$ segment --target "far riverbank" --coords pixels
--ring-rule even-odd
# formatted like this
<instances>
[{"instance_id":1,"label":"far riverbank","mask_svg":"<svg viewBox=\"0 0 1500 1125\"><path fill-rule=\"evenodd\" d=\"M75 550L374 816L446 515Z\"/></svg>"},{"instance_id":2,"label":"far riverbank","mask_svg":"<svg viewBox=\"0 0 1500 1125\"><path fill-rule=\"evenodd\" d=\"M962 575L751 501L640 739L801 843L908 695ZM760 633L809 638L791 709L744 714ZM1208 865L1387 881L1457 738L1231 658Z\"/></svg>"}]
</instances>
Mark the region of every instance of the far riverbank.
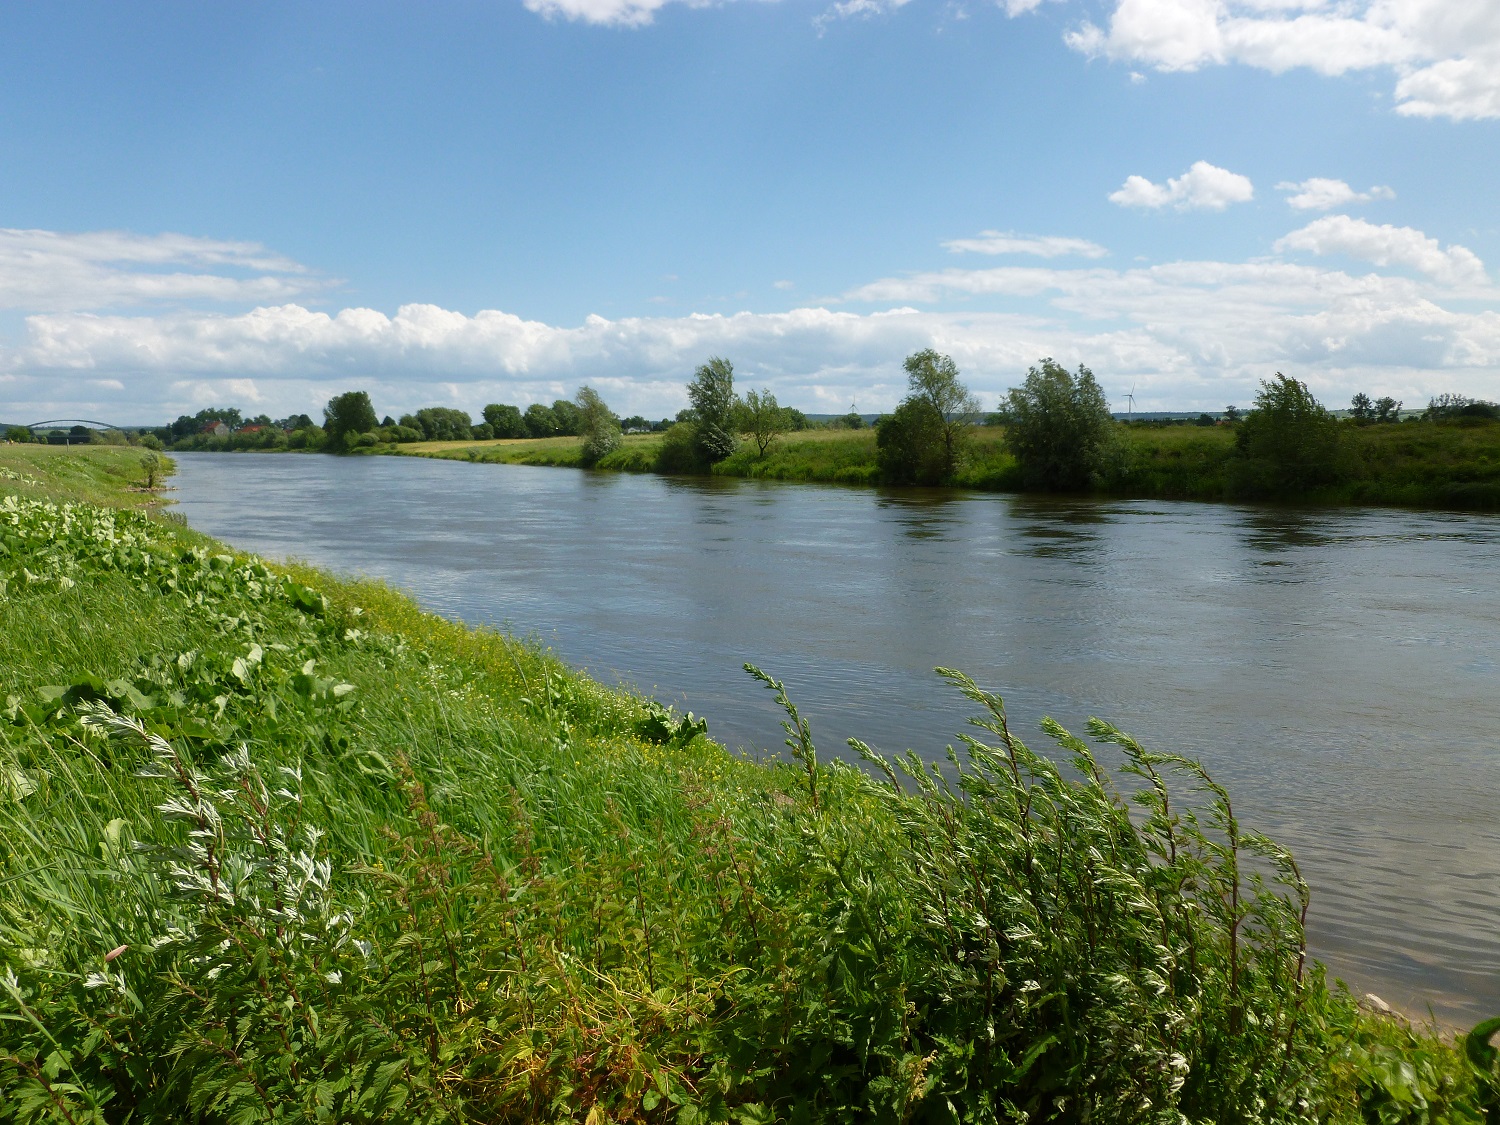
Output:
<instances>
[{"instance_id":1,"label":"far riverbank","mask_svg":"<svg viewBox=\"0 0 1500 1125\"><path fill-rule=\"evenodd\" d=\"M1482 511L1500 511L1500 424L1487 420L1470 423L1421 421L1347 428L1352 468L1348 480L1299 495L1298 501L1315 505L1387 506ZM1120 425L1124 456L1119 472L1096 489L1093 495L1125 499L1238 500L1233 484L1234 430L1227 426L1192 426L1137 423ZM750 441L710 469L708 475L773 480L869 485L879 484L875 430L806 430L782 435L762 457ZM486 463L583 468L581 439L574 437L479 441L423 442L375 447L372 452ZM1006 450L1003 426L975 427L969 454L950 485L956 489L1024 492L1016 459ZM656 472L662 434L626 434L621 447L593 467L599 471Z\"/></svg>"}]
</instances>

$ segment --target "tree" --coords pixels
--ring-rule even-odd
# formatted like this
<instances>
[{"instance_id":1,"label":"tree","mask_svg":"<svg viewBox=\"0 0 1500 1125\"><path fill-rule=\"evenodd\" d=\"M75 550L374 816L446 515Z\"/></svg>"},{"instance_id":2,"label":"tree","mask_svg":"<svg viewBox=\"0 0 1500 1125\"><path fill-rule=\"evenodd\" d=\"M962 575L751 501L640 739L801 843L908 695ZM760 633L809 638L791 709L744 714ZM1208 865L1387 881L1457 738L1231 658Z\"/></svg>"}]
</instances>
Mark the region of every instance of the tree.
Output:
<instances>
[{"instance_id":1,"label":"tree","mask_svg":"<svg viewBox=\"0 0 1500 1125\"><path fill-rule=\"evenodd\" d=\"M1389 396L1384 396L1375 401L1376 422L1381 423L1399 422L1402 403Z\"/></svg>"},{"instance_id":2,"label":"tree","mask_svg":"<svg viewBox=\"0 0 1500 1125\"><path fill-rule=\"evenodd\" d=\"M484 407L483 412L484 421L492 427L495 437L511 439L528 437L529 433L524 419L519 409L515 405L499 404L491 404Z\"/></svg>"},{"instance_id":3,"label":"tree","mask_svg":"<svg viewBox=\"0 0 1500 1125\"><path fill-rule=\"evenodd\" d=\"M467 412L453 408L439 407L431 407L418 410L414 419L428 441L465 441L473 439L472 420Z\"/></svg>"},{"instance_id":4,"label":"tree","mask_svg":"<svg viewBox=\"0 0 1500 1125\"><path fill-rule=\"evenodd\" d=\"M736 428L741 432L748 433L757 446L759 457L764 458L777 436L790 428L788 412L779 405L773 393L768 388L760 391L750 390L744 396L737 411Z\"/></svg>"},{"instance_id":5,"label":"tree","mask_svg":"<svg viewBox=\"0 0 1500 1125\"><path fill-rule=\"evenodd\" d=\"M904 366L908 376L909 392L906 401L924 401L938 417L943 451L944 477L951 477L958 467L968 431L979 418L981 411L979 400L960 380L957 367L951 357L926 349L907 357Z\"/></svg>"},{"instance_id":6,"label":"tree","mask_svg":"<svg viewBox=\"0 0 1500 1125\"><path fill-rule=\"evenodd\" d=\"M350 391L330 399L324 409L324 430L328 444L334 452L350 447L353 438L377 428L377 416L367 391Z\"/></svg>"},{"instance_id":7,"label":"tree","mask_svg":"<svg viewBox=\"0 0 1500 1125\"><path fill-rule=\"evenodd\" d=\"M608 454L618 448L622 440L619 420L596 391L585 385L578 389L575 402L579 420L579 428L582 438L582 459L585 466L591 467Z\"/></svg>"},{"instance_id":8,"label":"tree","mask_svg":"<svg viewBox=\"0 0 1500 1125\"><path fill-rule=\"evenodd\" d=\"M34 441L34 436L31 430L24 426L12 426L7 429L6 436L6 442L23 443L30 443Z\"/></svg>"},{"instance_id":9,"label":"tree","mask_svg":"<svg viewBox=\"0 0 1500 1125\"><path fill-rule=\"evenodd\" d=\"M155 434L149 433L145 433L139 439L138 444L145 449L156 452L161 452L164 448L163 442Z\"/></svg>"},{"instance_id":10,"label":"tree","mask_svg":"<svg viewBox=\"0 0 1500 1125\"><path fill-rule=\"evenodd\" d=\"M1254 409L1243 420L1236 435L1237 481L1240 492L1253 495L1293 495L1318 486L1336 482L1342 474L1343 451L1341 430L1335 417L1321 406L1304 383L1277 372L1271 381L1263 381Z\"/></svg>"},{"instance_id":11,"label":"tree","mask_svg":"<svg viewBox=\"0 0 1500 1125\"><path fill-rule=\"evenodd\" d=\"M539 438L555 436L559 432L557 418L552 409L540 403L532 403L525 412L524 420L529 438Z\"/></svg>"},{"instance_id":12,"label":"tree","mask_svg":"<svg viewBox=\"0 0 1500 1125\"><path fill-rule=\"evenodd\" d=\"M1374 404L1367 394L1361 392L1354 395L1351 401L1350 415L1355 421L1363 424L1374 420L1376 413Z\"/></svg>"},{"instance_id":13,"label":"tree","mask_svg":"<svg viewBox=\"0 0 1500 1125\"><path fill-rule=\"evenodd\" d=\"M580 410L572 401L560 399L554 402L551 407L553 414L557 421L557 435L576 436L583 434L583 421Z\"/></svg>"},{"instance_id":14,"label":"tree","mask_svg":"<svg viewBox=\"0 0 1500 1125\"><path fill-rule=\"evenodd\" d=\"M733 368L730 361L721 357L713 357L696 369L694 378L687 386L695 437L695 443L700 459L709 464L721 461L733 454L736 444L734 429L735 396L733 386Z\"/></svg>"},{"instance_id":15,"label":"tree","mask_svg":"<svg viewBox=\"0 0 1500 1125\"><path fill-rule=\"evenodd\" d=\"M1237 406L1230 404L1225 409L1224 416L1229 422L1233 423L1238 422L1242 415L1242 411Z\"/></svg>"},{"instance_id":16,"label":"tree","mask_svg":"<svg viewBox=\"0 0 1500 1125\"><path fill-rule=\"evenodd\" d=\"M1098 483L1114 468L1120 455L1117 428L1104 395L1089 368L1080 364L1076 377L1049 357L1029 369L1022 387L1011 389L1003 405L1009 419L1004 440L1018 462L1026 487L1050 490L1082 490Z\"/></svg>"}]
</instances>

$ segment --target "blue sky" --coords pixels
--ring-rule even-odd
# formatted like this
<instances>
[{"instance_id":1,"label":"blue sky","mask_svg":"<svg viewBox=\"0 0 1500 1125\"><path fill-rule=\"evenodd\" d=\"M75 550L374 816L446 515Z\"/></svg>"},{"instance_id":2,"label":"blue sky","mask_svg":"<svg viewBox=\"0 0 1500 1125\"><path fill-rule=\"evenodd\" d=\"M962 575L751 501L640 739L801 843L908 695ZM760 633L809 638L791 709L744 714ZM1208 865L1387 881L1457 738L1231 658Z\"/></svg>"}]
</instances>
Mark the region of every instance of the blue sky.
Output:
<instances>
[{"instance_id":1,"label":"blue sky","mask_svg":"<svg viewBox=\"0 0 1500 1125\"><path fill-rule=\"evenodd\" d=\"M1335 406L1360 389L1417 403L1440 390L1500 398L1500 4L1460 0L1072 0L661 3L648 0L489 0L465 3L10 5L0 17L0 417L22 421L63 413L133 423L222 403L273 414L316 409L334 392L369 388L380 411L554 399L590 382L621 412L675 412L692 367L714 353L734 359L740 378L808 411L888 408L901 396L901 358L928 344L952 353L988 405L1043 355L1091 366L1117 401L1133 386L1138 408L1199 409L1246 401L1275 369L1302 377Z\"/></svg>"}]
</instances>

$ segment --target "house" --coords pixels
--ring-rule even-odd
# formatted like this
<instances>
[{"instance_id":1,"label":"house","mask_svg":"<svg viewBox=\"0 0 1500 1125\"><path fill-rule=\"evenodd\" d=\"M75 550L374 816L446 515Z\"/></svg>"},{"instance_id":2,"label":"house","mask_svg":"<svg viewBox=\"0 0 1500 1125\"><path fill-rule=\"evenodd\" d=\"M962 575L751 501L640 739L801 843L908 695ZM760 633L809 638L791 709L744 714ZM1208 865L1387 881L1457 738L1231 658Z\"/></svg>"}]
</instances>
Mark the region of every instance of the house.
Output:
<instances>
[{"instance_id":1,"label":"house","mask_svg":"<svg viewBox=\"0 0 1500 1125\"><path fill-rule=\"evenodd\" d=\"M229 426L222 421L211 421L204 424L200 432L204 435L210 436L221 437L227 436L231 432Z\"/></svg>"}]
</instances>

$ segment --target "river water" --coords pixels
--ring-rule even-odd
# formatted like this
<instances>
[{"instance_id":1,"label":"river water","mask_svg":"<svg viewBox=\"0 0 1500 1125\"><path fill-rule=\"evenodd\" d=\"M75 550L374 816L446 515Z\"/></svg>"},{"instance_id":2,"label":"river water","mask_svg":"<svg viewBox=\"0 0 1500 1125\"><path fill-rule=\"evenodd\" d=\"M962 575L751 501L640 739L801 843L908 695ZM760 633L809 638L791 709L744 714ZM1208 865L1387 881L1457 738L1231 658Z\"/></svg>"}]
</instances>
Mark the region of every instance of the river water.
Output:
<instances>
[{"instance_id":1,"label":"river water","mask_svg":"<svg viewBox=\"0 0 1500 1125\"><path fill-rule=\"evenodd\" d=\"M765 691L740 670L748 659L784 681L826 755L855 735L882 750L940 755L972 711L931 669L956 666L1005 697L1014 729L1033 732L1044 713L1079 731L1090 714L1112 721L1154 748L1199 757L1234 794L1241 821L1293 847L1314 889L1311 943L1333 972L1407 1010L1458 1024L1500 1013L1500 522L1492 516L1358 509L1297 510L1152 501L1085 501L613 474L416 459L179 454L179 508L193 526L246 550L389 580L439 614L537 637L570 663L709 717L710 733L732 747L780 749L779 714Z\"/></svg>"}]
</instances>

